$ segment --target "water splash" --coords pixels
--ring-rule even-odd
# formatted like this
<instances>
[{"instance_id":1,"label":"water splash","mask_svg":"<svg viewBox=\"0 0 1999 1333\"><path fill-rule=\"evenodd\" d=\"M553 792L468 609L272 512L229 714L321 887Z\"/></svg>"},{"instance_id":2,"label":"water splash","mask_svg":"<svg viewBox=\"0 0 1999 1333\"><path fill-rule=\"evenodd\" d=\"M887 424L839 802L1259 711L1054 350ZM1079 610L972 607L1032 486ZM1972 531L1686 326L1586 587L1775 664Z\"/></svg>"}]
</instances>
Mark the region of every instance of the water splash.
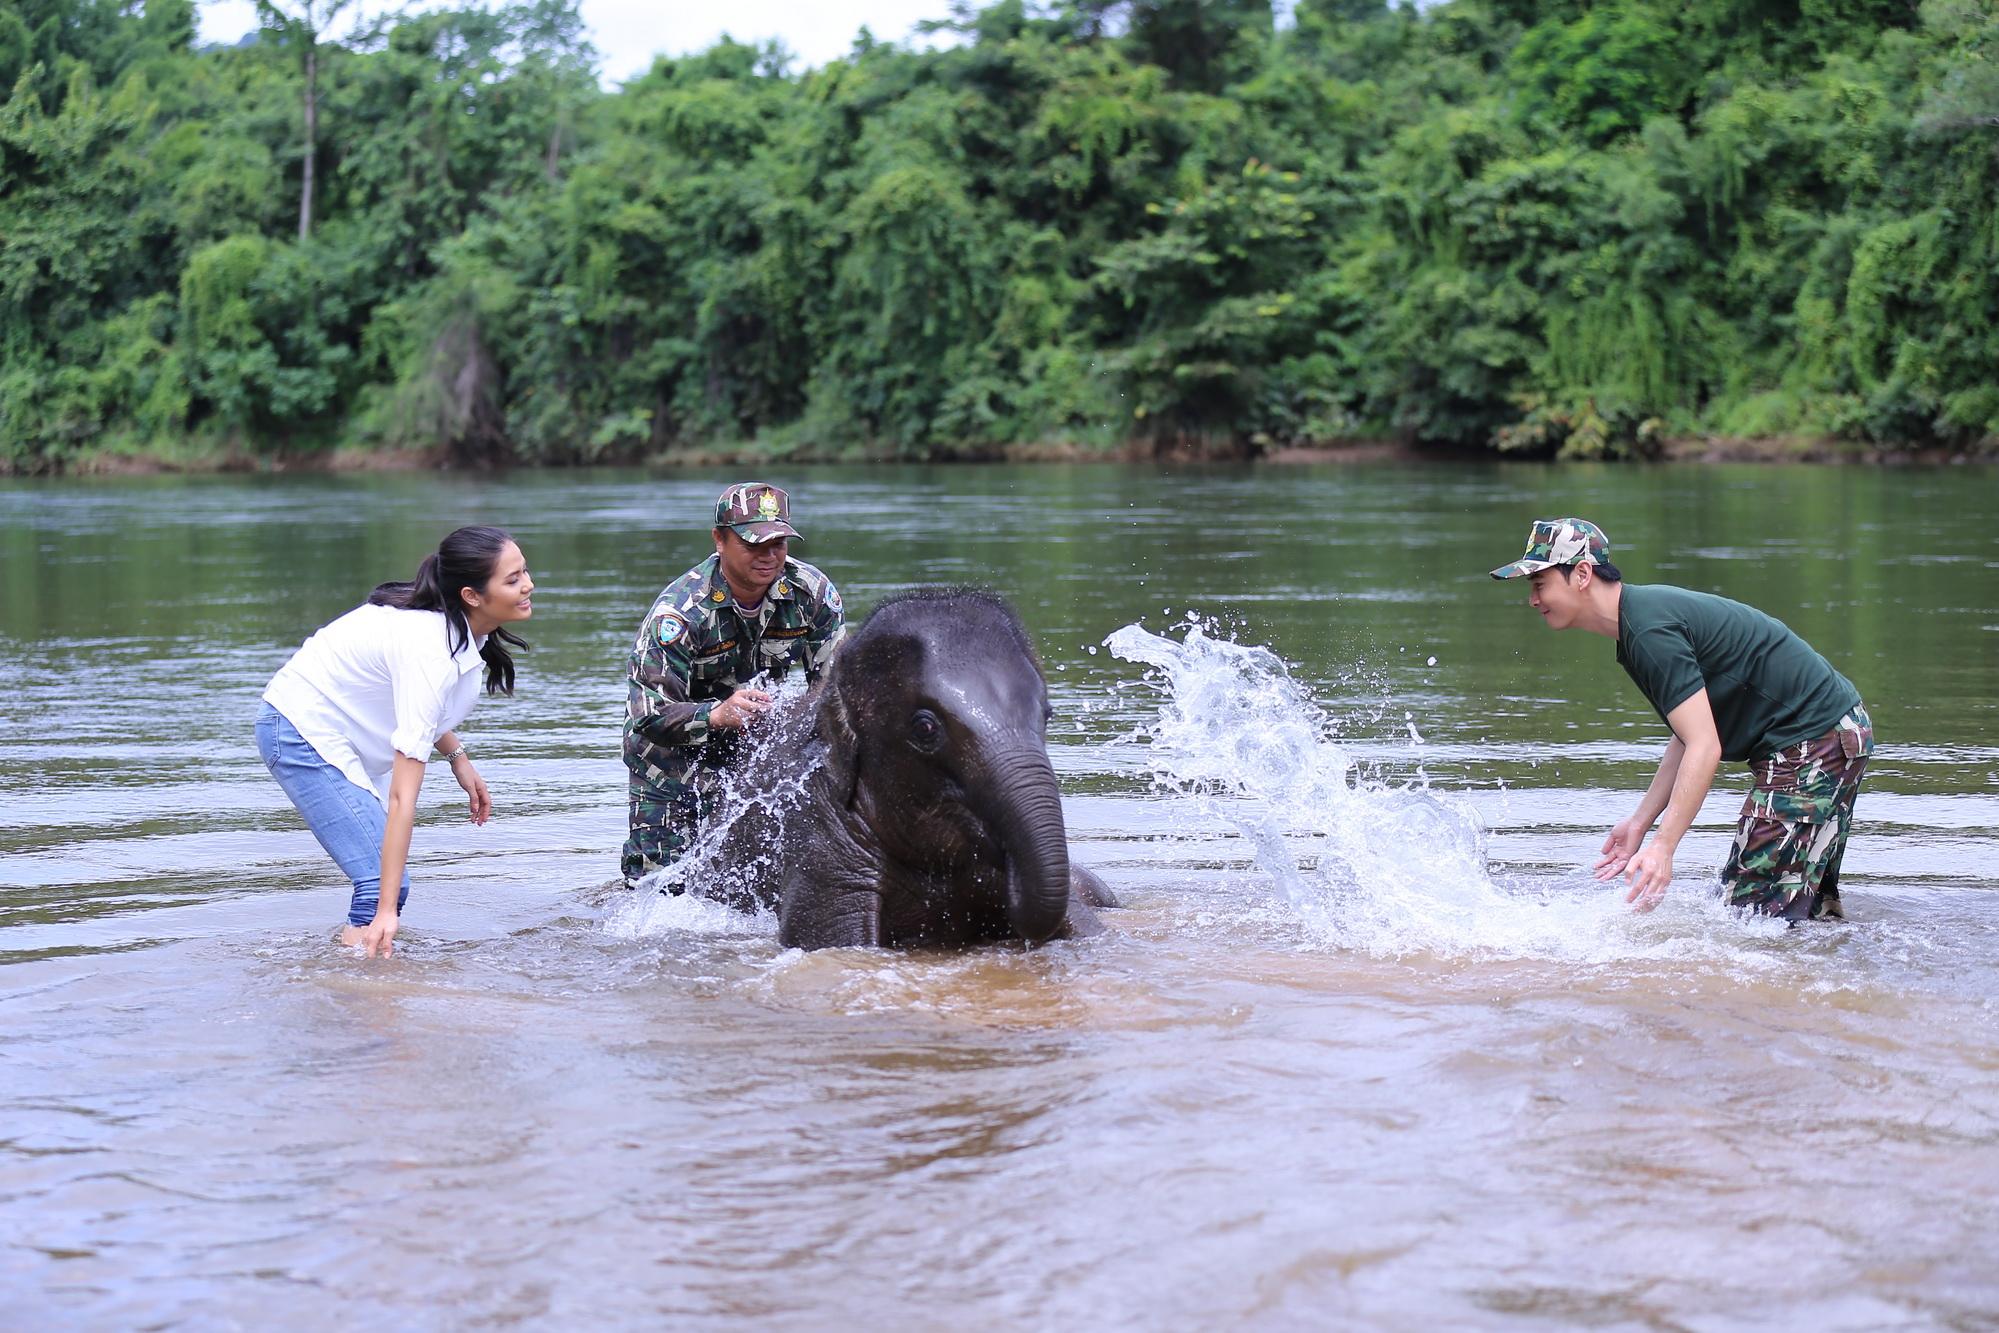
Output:
<instances>
[{"instance_id":1,"label":"water splash","mask_svg":"<svg viewBox=\"0 0 1999 1333\"><path fill-rule=\"evenodd\" d=\"M1541 957L1594 961L1639 957L1740 956L1739 945L1782 929L1779 923L1742 922L1709 896L1684 885L1653 913L1640 917L1625 907L1622 894L1577 874L1549 884L1519 886L1495 880L1487 862L1484 827L1467 802L1431 789L1424 776L1398 786L1361 770L1339 739L1339 724L1292 678L1284 662L1267 648L1216 636L1213 625L1190 614L1173 639L1130 624L1103 641L1113 656L1151 668L1141 686L1162 694L1157 716L1133 739L1146 744L1156 790L1184 800L1182 822L1191 834L1220 818L1235 826L1252 847L1256 868L1278 891L1313 943L1388 957L1417 953ZM1405 717L1413 744L1421 745L1413 719Z\"/></svg>"},{"instance_id":2,"label":"water splash","mask_svg":"<svg viewBox=\"0 0 1999 1333\"><path fill-rule=\"evenodd\" d=\"M612 938L631 941L676 935L713 936L763 935L776 936L777 920L775 912L743 912L719 901L693 893L672 894L643 887L631 890L619 890L619 899L607 910L600 928Z\"/></svg>"},{"instance_id":3,"label":"water splash","mask_svg":"<svg viewBox=\"0 0 1999 1333\"><path fill-rule=\"evenodd\" d=\"M762 892L776 882L787 819L802 804L808 779L818 766L815 761L792 772L759 761L765 753L790 741L811 722L803 677L789 676L775 683L760 679L751 683L774 696L770 719L744 735L742 755L727 767L713 770L710 815L685 855L671 865L643 878L627 898L608 913L603 927L611 934L631 940L675 931L713 934L776 933L776 914L761 902Z\"/></svg>"}]
</instances>

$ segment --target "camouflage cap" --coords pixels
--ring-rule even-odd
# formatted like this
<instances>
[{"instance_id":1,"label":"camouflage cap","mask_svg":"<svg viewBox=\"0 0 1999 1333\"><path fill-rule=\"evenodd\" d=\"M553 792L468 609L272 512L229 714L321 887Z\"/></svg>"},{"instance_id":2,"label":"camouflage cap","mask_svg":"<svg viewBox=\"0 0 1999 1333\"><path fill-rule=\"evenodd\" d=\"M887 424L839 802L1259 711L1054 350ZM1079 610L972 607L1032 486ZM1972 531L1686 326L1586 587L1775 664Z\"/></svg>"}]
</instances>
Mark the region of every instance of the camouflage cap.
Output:
<instances>
[{"instance_id":1,"label":"camouflage cap","mask_svg":"<svg viewBox=\"0 0 1999 1333\"><path fill-rule=\"evenodd\" d=\"M745 482L732 485L723 491L716 504L715 526L728 528L749 544L757 544L778 537L802 540L802 535L789 524L789 501L786 491L760 482Z\"/></svg>"},{"instance_id":2,"label":"camouflage cap","mask_svg":"<svg viewBox=\"0 0 1999 1333\"><path fill-rule=\"evenodd\" d=\"M1572 517L1536 521L1532 525L1523 558L1490 571L1493 578L1504 579L1533 574L1544 569L1581 564L1607 564L1609 542L1602 530L1590 522Z\"/></svg>"}]
</instances>

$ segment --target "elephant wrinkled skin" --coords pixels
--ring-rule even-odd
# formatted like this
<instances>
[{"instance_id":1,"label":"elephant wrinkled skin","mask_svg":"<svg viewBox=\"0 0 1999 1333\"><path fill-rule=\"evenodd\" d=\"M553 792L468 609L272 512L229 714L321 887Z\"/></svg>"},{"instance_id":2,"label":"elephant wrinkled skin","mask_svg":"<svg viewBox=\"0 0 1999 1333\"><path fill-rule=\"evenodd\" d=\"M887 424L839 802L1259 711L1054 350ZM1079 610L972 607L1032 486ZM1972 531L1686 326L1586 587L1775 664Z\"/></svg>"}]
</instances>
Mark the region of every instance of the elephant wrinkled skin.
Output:
<instances>
[{"instance_id":1,"label":"elephant wrinkled skin","mask_svg":"<svg viewBox=\"0 0 1999 1333\"><path fill-rule=\"evenodd\" d=\"M759 796L731 818L713 862L732 882L726 896L778 910L780 942L805 949L840 946L935 947L1014 939L1032 942L1101 931L1095 908L1117 906L1101 878L1070 863L1059 791L1046 747L1047 687L1038 659L1019 618L1000 597L977 591L921 589L886 599L842 645L817 689L769 717L735 764L730 787Z\"/></svg>"}]
</instances>

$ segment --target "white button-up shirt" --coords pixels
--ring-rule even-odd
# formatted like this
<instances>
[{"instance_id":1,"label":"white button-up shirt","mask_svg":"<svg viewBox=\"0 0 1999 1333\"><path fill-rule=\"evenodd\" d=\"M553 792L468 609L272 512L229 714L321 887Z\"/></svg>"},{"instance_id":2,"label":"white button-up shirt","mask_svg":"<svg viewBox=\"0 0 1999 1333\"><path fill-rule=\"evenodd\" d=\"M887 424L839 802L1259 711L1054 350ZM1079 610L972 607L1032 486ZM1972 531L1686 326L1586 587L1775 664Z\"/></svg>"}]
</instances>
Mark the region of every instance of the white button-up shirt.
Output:
<instances>
[{"instance_id":1,"label":"white button-up shirt","mask_svg":"<svg viewBox=\"0 0 1999 1333\"><path fill-rule=\"evenodd\" d=\"M320 756L386 804L395 754L427 761L435 740L461 723L477 701L481 680L483 636L473 636L454 654L444 613L363 604L314 633L269 683L262 697L290 722Z\"/></svg>"}]
</instances>

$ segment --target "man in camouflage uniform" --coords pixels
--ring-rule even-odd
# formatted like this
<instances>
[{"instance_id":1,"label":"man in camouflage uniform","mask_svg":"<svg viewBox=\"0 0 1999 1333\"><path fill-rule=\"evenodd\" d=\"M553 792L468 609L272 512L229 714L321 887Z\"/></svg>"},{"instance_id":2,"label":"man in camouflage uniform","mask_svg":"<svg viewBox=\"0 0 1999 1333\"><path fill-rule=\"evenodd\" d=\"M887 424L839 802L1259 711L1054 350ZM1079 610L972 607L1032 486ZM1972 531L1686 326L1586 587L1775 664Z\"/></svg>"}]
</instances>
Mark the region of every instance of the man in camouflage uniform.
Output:
<instances>
[{"instance_id":1,"label":"man in camouflage uniform","mask_svg":"<svg viewBox=\"0 0 1999 1333\"><path fill-rule=\"evenodd\" d=\"M622 751L629 776L629 831L620 866L628 886L671 864L686 851L713 797L715 773L733 755L738 737L773 705L766 689L797 665L811 681L826 666L844 630L842 599L831 581L815 566L789 558L789 542L802 539L790 522L786 492L756 481L730 485L717 500L713 532L715 553L661 591L641 625L630 658L627 718Z\"/></svg>"},{"instance_id":2,"label":"man in camouflage uniform","mask_svg":"<svg viewBox=\"0 0 1999 1333\"><path fill-rule=\"evenodd\" d=\"M1578 518L1535 521L1522 559L1491 571L1494 578L1530 577L1530 605L1555 629L1581 628L1617 640L1617 659L1674 734L1655 776L1634 813L1610 831L1595 870L1600 881L1623 873L1632 883L1626 898L1642 911L1657 905L1672 877L1674 852L1710 790L1720 761L1748 761L1755 783L1743 807L1724 877L1730 904L1790 920L1842 918L1839 875L1858 790L1875 743L1870 718L1856 688L1782 623L1740 602L1663 585L1626 585L1608 558L1609 544L1601 529ZM1649 848L1642 843L1663 811L1664 817Z\"/></svg>"}]
</instances>

